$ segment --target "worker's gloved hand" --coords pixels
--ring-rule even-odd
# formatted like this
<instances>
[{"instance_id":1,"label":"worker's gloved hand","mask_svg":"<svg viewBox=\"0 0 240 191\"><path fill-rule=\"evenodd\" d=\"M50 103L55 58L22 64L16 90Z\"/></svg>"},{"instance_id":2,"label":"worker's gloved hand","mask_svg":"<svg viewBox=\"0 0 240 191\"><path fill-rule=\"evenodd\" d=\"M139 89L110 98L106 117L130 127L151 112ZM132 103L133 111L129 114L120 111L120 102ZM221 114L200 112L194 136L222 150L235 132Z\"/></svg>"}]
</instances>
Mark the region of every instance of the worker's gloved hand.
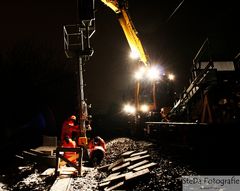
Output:
<instances>
[{"instance_id":1,"label":"worker's gloved hand","mask_svg":"<svg viewBox=\"0 0 240 191\"><path fill-rule=\"evenodd\" d=\"M87 125L86 128L87 131L91 131L92 129L90 125Z\"/></svg>"}]
</instances>

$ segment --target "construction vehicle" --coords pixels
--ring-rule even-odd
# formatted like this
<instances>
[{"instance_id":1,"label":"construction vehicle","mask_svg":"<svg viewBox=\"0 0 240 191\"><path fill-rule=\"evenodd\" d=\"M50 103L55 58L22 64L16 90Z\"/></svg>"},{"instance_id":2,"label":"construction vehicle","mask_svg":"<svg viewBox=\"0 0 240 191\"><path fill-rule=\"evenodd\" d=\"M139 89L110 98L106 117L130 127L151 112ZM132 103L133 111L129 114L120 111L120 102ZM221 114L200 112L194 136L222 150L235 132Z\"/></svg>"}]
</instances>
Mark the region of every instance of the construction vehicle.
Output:
<instances>
[{"instance_id":1,"label":"construction vehicle","mask_svg":"<svg viewBox=\"0 0 240 191\"><path fill-rule=\"evenodd\" d=\"M170 100L170 98L173 103L174 95L174 88L173 84L174 76L173 74L167 74L159 69L157 65L151 65L150 59L143 46L136 30L128 12L128 4L127 0L101 0L104 4L113 10L116 14L119 22L129 45L132 53L139 59L137 63L137 70L135 73L135 81L134 99L130 98L132 101L125 104L123 108L123 111L128 114L131 134L134 136L142 135L144 130L145 122L155 120L163 120L167 119L166 114L170 111L172 104L166 103L166 100Z\"/></svg>"},{"instance_id":2,"label":"construction vehicle","mask_svg":"<svg viewBox=\"0 0 240 191\"><path fill-rule=\"evenodd\" d=\"M137 68L140 68L136 75L137 75L134 93L134 97L134 101L126 104L123 109L130 117L129 122L131 125L131 134L136 134L139 129L140 120L145 119L145 114L151 110L156 110L156 105L155 86L150 83L145 86L146 84L140 81L140 76L142 77L147 69L150 68L149 58L146 53L143 47L137 32L132 21L128 12L128 4L126 0L101 0L102 2L116 13L117 17L131 50L132 57L139 59L137 62ZM146 99L146 94L143 95L144 90L146 90L146 86L148 90L144 92L148 92L147 99ZM151 88L149 93L149 87ZM150 99L148 98L151 94Z\"/></svg>"},{"instance_id":3,"label":"construction vehicle","mask_svg":"<svg viewBox=\"0 0 240 191\"><path fill-rule=\"evenodd\" d=\"M149 72L153 72L154 67L152 67L150 62L149 57L144 49L137 32L132 21L128 12L128 4L126 0L101 0L104 4L113 10L116 14L119 22L124 33L131 50L132 54L134 54L138 59L138 67L139 71L136 72L137 77L136 81L135 92L134 98L135 102L125 106L126 113L144 113L157 110L156 84L156 81L153 80L147 83L142 81L141 82L139 77L144 75L147 76Z\"/></svg>"}]
</instances>

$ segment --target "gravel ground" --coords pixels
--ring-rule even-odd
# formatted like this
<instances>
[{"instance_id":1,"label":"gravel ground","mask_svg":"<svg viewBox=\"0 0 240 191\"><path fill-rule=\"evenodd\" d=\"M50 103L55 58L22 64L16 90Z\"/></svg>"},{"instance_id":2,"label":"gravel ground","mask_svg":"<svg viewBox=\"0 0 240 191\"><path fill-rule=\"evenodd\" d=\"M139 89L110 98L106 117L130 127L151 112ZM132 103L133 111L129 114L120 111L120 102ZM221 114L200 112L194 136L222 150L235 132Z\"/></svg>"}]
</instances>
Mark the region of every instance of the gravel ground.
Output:
<instances>
[{"instance_id":1,"label":"gravel ground","mask_svg":"<svg viewBox=\"0 0 240 191\"><path fill-rule=\"evenodd\" d=\"M124 187L125 190L147 191L152 190L152 191L157 190L155 191L162 190L182 190L181 176L186 175L192 175L197 174L188 167L179 164L179 162L175 162L168 158L172 157L165 158L163 153L161 153L162 149L161 149L156 145L150 142L144 141L135 141L131 139L127 138L118 138L107 143L108 149L105 159L104 158L103 164L108 164L113 162L120 157L121 154L127 151L134 150L140 151L147 150L151 157L151 161L157 163L157 166L151 171L149 176L139 179ZM106 174L102 175L103 176Z\"/></svg>"},{"instance_id":2,"label":"gravel ground","mask_svg":"<svg viewBox=\"0 0 240 191\"><path fill-rule=\"evenodd\" d=\"M5 169L2 173L1 171L0 180L0 191L17 191L21 190L22 191L34 191L38 190L39 191L45 191L49 190L54 180L54 178L50 176L44 176L46 177L41 176L41 172L42 173L44 169L35 163L27 163L23 165L25 166L12 167L14 166L9 167L9 170Z\"/></svg>"},{"instance_id":3,"label":"gravel ground","mask_svg":"<svg viewBox=\"0 0 240 191\"><path fill-rule=\"evenodd\" d=\"M118 159L122 153L127 151L134 150L139 151L148 150L151 157L151 161L157 163L157 166L152 169L149 175L145 176L129 183L129 184L123 186L121 189L128 190L139 191L143 191L174 190L182 190L181 176L186 175L196 175L196 173L188 166L184 164L177 160L171 159L171 156L167 156L160 147L150 142L144 141L136 141L132 139L126 138L117 138L112 140L107 143L107 152L105 157L100 166L112 163ZM49 190L54 180L53 176L44 177L39 174L45 170L41 168L36 164L25 164L25 166L18 166L14 171L8 172L1 172L0 179L0 190L12 191L19 190L30 191L40 190L45 191ZM95 168L86 168L82 177L75 177L71 183L72 187L71 190L74 191L80 190L83 191L99 190L98 183L110 174L107 172L100 172Z\"/></svg>"}]
</instances>

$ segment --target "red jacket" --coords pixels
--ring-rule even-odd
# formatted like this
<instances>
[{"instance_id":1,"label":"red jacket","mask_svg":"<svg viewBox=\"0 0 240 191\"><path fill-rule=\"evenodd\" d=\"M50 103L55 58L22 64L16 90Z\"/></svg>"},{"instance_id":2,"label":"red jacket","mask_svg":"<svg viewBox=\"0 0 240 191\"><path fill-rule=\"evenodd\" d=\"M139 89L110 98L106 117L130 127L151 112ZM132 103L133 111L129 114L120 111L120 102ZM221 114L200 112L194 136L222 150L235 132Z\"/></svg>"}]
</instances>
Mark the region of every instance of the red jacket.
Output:
<instances>
[{"instance_id":1,"label":"red jacket","mask_svg":"<svg viewBox=\"0 0 240 191\"><path fill-rule=\"evenodd\" d=\"M90 140L88 146L88 150L89 158L92 159L93 155L94 152L98 150L101 150L105 156L106 150L106 146L105 141L101 138L99 137L97 140L93 139Z\"/></svg>"},{"instance_id":2,"label":"red jacket","mask_svg":"<svg viewBox=\"0 0 240 191\"><path fill-rule=\"evenodd\" d=\"M69 138L72 138L72 133L73 131L77 131L78 130L78 126L76 125L74 125L74 121L67 119L69 120L64 121L63 126L62 124L61 139L61 143L65 142L64 141L64 139L67 135Z\"/></svg>"}]
</instances>

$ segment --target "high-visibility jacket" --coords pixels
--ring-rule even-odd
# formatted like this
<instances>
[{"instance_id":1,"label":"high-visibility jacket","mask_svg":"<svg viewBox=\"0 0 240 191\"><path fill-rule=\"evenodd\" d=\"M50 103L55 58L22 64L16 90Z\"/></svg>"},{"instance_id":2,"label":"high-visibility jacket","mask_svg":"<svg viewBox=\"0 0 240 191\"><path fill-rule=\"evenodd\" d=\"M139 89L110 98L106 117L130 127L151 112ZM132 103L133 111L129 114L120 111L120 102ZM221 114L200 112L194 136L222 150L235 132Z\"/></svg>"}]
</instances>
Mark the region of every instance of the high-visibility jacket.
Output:
<instances>
[{"instance_id":1,"label":"high-visibility jacket","mask_svg":"<svg viewBox=\"0 0 240 191\"><path fill-rule=\"evenodd\" d=\"M76 163L76 157L77 159L76 154L77 156L76 152L64 152L64 157L71 161L72 162ZM64 139L62 147L65 148L76 148L76 142L69 138L69 142L66 142Z\"/></svg>"},{"instance_id":2,"label":"high-visibility jacket","mask_svg":"<svg viewBox=\"0 0 240 191\"><path fill-rule=\"evenodd\" d=\"M61 141L63 145L64 139L67 135L69 138L72 138L72 133L73 131L77 131L78 130L78 126L73 124L75 123L71 120L67 120L65 121L64 122L62 127L61 136Z\"/></svg>"},{"instance_id":3,"label":"high-visibility jacket","mask_svg":"<svg viewBox=\"0 0 240 191\"><path fill-rule=\"evenodd\" d=\"M106 146L105 141L101 138L98 139L100 140L96 143L95 141L94 143L94 139L90 140L88 144L89 157L92 158L92 155L95 150L102 150L105 155L106 151Z\"/></svg>"}]
</instances>

